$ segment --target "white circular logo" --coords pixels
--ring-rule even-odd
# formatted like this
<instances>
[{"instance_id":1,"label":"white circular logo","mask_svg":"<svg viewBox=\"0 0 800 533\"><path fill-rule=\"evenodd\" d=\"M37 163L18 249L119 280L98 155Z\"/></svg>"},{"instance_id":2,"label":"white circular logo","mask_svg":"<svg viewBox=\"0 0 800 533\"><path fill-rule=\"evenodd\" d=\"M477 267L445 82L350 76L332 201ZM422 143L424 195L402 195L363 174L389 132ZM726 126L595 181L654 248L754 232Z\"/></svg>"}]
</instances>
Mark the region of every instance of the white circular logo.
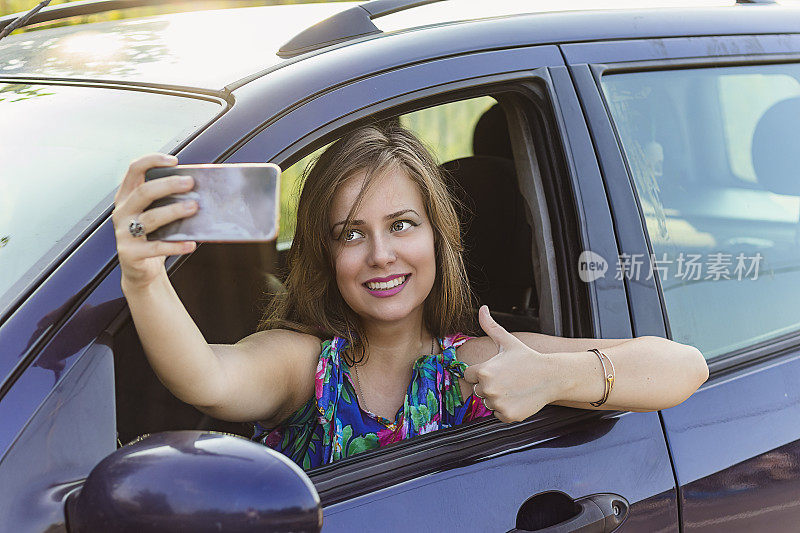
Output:
<instances>
[{"instance_id":1,"label":"white circular logo","mask_svg":"<svg viewBox=\"0 0 800 533\"><path fill-rule=\"evenodd\" d=\"M580 255L578 261L578 270L579 276L582 281L587 283L592 282L604 276L608 269L608 264L602 256L591 251L583 251Z\"/></svg>"}]
</instances>

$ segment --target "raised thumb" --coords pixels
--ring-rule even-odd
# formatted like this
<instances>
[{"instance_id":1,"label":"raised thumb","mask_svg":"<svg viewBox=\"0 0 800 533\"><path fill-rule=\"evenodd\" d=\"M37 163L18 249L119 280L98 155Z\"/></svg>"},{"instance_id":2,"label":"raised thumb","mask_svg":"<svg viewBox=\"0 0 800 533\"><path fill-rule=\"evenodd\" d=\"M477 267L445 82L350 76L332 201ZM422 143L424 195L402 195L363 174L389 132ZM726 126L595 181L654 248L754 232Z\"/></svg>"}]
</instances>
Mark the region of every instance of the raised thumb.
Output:
<instances>
[{"instance_id":1,"label":"raised thumb","mask_svg":"<svg viewBox=\"0 0 800 533\"><path fill-rule=\"evenodd\" d=\"M484 305L479 309L478 317L480 325L483 331L494 341L497 346L499 351L514 344L521 342L493 319L489 311L488 306Z\"/></svg>"}]
</instances>

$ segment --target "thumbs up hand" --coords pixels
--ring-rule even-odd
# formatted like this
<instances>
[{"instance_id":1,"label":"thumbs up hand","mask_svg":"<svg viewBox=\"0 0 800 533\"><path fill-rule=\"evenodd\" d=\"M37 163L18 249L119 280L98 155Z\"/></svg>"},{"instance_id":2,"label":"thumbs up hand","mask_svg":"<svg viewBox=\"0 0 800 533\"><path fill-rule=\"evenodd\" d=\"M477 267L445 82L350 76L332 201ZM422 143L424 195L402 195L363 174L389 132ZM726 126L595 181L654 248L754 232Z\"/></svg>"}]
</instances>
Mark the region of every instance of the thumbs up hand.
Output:
<instances>
[{"instance_id":1,"label":"thumbs up hand","mask_svg":"<svg viewBox=\"0 0 800 533\"><path fill-rule=\"evenodd\" d=\"M511 422L524 420L539 411L546 405L558 399L557 379L553 379L553 359L530 348L500 325L491 317L488 307L484 305L479 309L479 322L482 329L495 343L498 353L483 363L472 365L464 372L464 379L473 385L475 394L484 399L484 404L494 412L495 417L504 422Z\"/></svg>"}]
</instances>

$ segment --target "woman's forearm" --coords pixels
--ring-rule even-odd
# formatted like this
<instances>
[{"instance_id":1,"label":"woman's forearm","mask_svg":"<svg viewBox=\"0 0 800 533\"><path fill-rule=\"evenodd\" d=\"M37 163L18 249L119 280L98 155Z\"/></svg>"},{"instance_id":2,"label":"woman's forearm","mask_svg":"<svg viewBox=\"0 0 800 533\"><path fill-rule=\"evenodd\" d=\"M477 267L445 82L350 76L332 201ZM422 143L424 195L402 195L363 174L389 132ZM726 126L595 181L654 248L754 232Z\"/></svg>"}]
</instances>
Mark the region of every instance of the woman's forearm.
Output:
<instances>
[{"instance_id":1,"label":"woman's forearm","mask_svg":"<svg viewBox=\"0 0 800 533\"><path fill-rule=\"evenodd\" d=\"M162 383L176 396L186 402L196 406L214 405L222 394L222 374L217 357L187 312L165 274L145 287L127 285L124 278L122 285L137 332L148 360Z\"/></svg>"},{"instance_id":2,"label":"woman's forearm","mask_svg":"<svg viewBox=\"0 0 800 533\"><path fill-rule=\"evenodd\" d=\"M702 355L696 348L661 338L649 336L632 339L605 339L565 338L527 332L511 333L495 322L484 305L478 314L481 326L488 336L475 338L462 345L459 355L471 365L464 372L464 380L473 385L474 393L484 399L484 403L501 422L523 421L549 403L589 409L649 411L673 407L688 398L708 378L708 368ZM606 378L601 361L591 348L596 348L607 356L606 370L610 372L612 363L614 370L614 384L605 402L597 407L590 404L604 399Z\"/></svg>"},{"instance_id":3,"label":"woman's forearm","mask_svg":"<svg viewBox=\"0 0 800 533\"><path fill-rule=\"evenodd\" d=\"M643 411L659 410L675 406L689 397L708 378L708 369L704 358L697 348L657 337L647 336L628 340L606 348L595 342L591 347L598 347L613 363L615 374L614 385L604 405L596 407L589 404L604 397L604 374L600 358L588 349L574 352L541 354L551 367L556 397L552 403L580 408ZM606 362L607 370L610 371L610 365Z\"/></svg>"}]
</instances>

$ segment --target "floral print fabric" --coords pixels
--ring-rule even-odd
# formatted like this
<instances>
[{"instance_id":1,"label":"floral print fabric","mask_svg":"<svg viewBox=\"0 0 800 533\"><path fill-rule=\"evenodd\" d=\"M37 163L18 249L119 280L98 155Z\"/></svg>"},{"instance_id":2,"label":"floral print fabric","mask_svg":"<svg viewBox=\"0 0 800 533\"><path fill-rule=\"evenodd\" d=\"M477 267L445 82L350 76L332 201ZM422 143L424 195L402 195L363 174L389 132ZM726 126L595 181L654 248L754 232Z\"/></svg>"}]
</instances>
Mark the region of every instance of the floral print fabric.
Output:
<instances>
[{"instance_id":1,"label":"floral print fabric","mask_svg":"<svg viewBox=\"0 0 800 533\"><path fill-rule=\"evenodd\" d=\"M411 378L403 404L392 421L360 408L348 366L340 356L347 344L344 339L337 337L323 342L315 379L315 396L276 428L269 431L256 422L253 439L286 455L306 470L398 441L456 425L492 414L477 396L471 395L463 403L458 380L469 365L456 359L456 348L471 337L457 334L439 340L443 353L421 356L413 365Z\"/></svg>"}]
</instances>

